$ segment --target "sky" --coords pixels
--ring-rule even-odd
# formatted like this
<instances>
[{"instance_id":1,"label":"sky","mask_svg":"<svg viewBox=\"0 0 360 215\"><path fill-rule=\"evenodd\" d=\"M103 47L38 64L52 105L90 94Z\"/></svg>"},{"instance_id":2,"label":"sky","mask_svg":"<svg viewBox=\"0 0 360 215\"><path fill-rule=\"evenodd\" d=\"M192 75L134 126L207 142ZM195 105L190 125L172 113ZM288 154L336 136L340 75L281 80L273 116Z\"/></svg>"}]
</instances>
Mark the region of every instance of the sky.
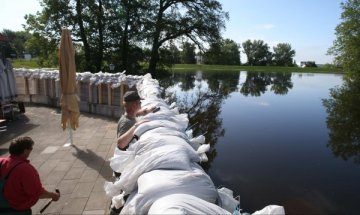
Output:
<instances>
[{"instance_id":1,"label":"sky","mask_svg":"<svg viewBox=\"0 0 360 215\"><path fill-rule=\"evenodd\" d=\"M279 43L289 43L296 53L294 58L298 64L302 61L314 61L319 64L332 63L334 57L326 55L327 50L331 47L335 38L335 28L341 21L340 17L342 11L339 4L345 0L218 0L222 5L224 11L229 12L230 19L226 23L226 29L223 33L223 37L231 39L240 44L247 40L262 40L269 45L270 50ZM24 18L25 14L34 14L42 9L38 0L0 0L0 33L4 29L9 29L13 31L19 31L23 30L22 25L26 23ZM242 63L246 63L246 57L242 53L241 58Z\"/></svg>"}]
</instances>

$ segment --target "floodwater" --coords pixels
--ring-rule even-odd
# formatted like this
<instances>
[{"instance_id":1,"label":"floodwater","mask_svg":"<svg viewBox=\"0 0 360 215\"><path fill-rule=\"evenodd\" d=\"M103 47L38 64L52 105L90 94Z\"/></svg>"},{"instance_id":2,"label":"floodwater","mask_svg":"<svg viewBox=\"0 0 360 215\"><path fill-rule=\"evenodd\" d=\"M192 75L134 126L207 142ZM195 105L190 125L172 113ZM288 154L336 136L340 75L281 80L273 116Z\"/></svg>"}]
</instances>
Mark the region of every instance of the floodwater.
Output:
<instances>
[{"instance_id":1,"label":"floodwater","mask_svg":"<svg viewBox=\"0 0 360 215\"><path fill-rule=\"evenodd\" d=\"M224 186L234 191L234 195L240 195L240 205L243 212L252 213L268 205L273 204L284 206L286 214L360 214L360 104L359 100L360 94L359 84L345 84L342 75L335 74L283 73L233 72L200 72L175 73L169 78L160 80L160 85L164 87L167 93L171 93L181 111L189 114L194 136L204 134L207 142L212 146L208 156L210 160L202 165L217 186Z\"/></svg>"}]
</instances>

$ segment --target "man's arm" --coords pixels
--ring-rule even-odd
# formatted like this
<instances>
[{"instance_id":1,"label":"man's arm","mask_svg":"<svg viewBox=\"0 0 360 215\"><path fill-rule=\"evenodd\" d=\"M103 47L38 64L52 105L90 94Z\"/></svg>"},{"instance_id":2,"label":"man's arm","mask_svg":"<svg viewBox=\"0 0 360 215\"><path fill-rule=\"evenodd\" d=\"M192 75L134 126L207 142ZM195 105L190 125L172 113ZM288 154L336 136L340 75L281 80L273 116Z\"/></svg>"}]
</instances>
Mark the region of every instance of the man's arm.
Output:
<instances>
[{"instance_id":1,"label":"man's arm","mask_svg":"<svg viewBox=\"0 0 360 215\"><path fill-rule=\"evenodd\" d=\"M148 108L144 108L139 110L136 114L136 116L143 116L154 111L156 107L154 106L155 107Z\"/></svg>"},{"instance_id":2,"label":"man's arm","mask_svg":"<svg viewBox=\"0 0 360 215\"><path fill-rule=\"evenodd\" d=\"M119 148L123 150L126 148L132 139L134 135L134 132L135 130L138 125L136 122L133 126L124 133L122 135L121 134L117 140L117 144L118 148Z\"/></svg>"},{"instance_id":3,"label":"man's arm","mask_svg":"<svg viewBox=\"0 0 360 215\"><path fill-rule=\"evenodd\" d=\"M136 123L124 133L122 135L121 134L117 140L117 144L120 149L124 150L128 145L132 139L134 135L135 129L141 124L145 122L147 122L147 120L142 120Z\"/></svg>"}]
</instances>

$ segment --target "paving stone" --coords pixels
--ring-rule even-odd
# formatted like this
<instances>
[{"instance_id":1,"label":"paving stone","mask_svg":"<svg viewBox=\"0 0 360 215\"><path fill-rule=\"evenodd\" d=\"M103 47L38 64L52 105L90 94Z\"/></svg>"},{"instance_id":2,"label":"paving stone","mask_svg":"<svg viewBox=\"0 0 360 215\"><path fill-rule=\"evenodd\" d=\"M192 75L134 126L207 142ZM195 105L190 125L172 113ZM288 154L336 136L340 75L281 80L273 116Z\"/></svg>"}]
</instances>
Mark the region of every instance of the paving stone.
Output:
<instances>
[{"instance_id":1,"label":"paving stone","mask_svg":"<svg viewBox=\"0 0 360 215\"><path fill-rule=\"evenodd\" d=\"M43 184L52 185L56 185L61 182L61 181L65 175L66 173L67 175L67 171L60 171L54 170L56 171L52 171L45 179L45 180L42 181Z\"/></svg>"},{"instance_id":2,"label":"paving stone","mask_svg":"<svg viewBox=\"0 0 360 215\"><path fill-rule=\"evenodd\" d=\"M93 210L105 210L105 207L109 207L110 206L106 204L109 202L110 202L110 197L106 195L107 194L103 191L104 192L95 192L91 193L91 194L87 203L84 210L86 211Z\"/></svg>"},{"instance_id":3,"label":"paving stone","mask_svg":"<svg viewBox=\"0 0 360 215\"><path fill-rule=\"evenodd\" d=\"M105 214L105 210L95 210L87 211L85 210L82 215L101 215Z\"/></svg>"},{"instance_id":4,"label":"paving stone","mask_svg":"<svg viewBox=\"0 0 360 215\"><path fill-rule=\"evenodd\" d=\"M58 150L59 146L50 146L46 148L40 153L43 154L52 154L56 152Z\"/></svg>"},{"instance_id":5,"label":"paving stone","mask_svg":"<svg viewBox=\"0 0 360 215\"><path fill-rule=\"evenodd\" d=\"M99 172L97 170L89 169L85 169L85 170L82 176L79 180L79 182L96 182L97 176L98 178Z\"/></svg>"},{"instance_id":6,"label":"paving stone","mask_svg":"<svg viewBox=\"0 0 360 215\"><path fill-rule=\"evenodd\" d=\"M80 179L85 169L85 167L78 167L74 168L71 168L67 173L64 178L64 179L68 180L69 179Z\"/></svg>"},{"instance_id":7,"label":"paving stone","mask_svg":"<svg viewBox=\"0 0 360 215\"><path fill-rule=\"evenodd\" d=\"M56 170L61 171L66 171L71 170L69 169L73 166L74 162L72 161L60 161L56 167Z\"/></svg>"},{"instance_id":8,"label":"paving stone","mask_svg":"<svg viewBox=\"0 0 360 215\"><path fill-rule=\"evenodd\" d=\"M79 179L72 179L70 180L63 180L58 184L58 188L60 191L61 195L66 194L72 194L75 188L79 181Z\"/></svg>"},{"instance_id":9,"label":"paving stone","mask_svg":"<svg viewBox=\"0 0 360 215\"><path fill-rule=\"evenodd\" d=\"M78 198L85 197L89 197L92 190L94 186L95 182L88 182L84 183L79 182L76 186L73 193L72 192L71 198Z\"/></svg>"},{"instance_id":10,"label":"paving stone","mask_svg":"<svg viewBox=\"0 0 360 215\"><path fill-rule=\"evenodd\" d=\"M89 198L69 198L64 205L63 209L62 209L60 214L69 215L78 215L82 214L85 206L88 199Z\"/></svg>"},{"instance_id":11,"label":"paving stone","mask_svg":"<svg viewBox=\"0 0 360 215\"><path fill-rule=\"evenodd\" d=\"M113 181L111 177L111 179L106 179L102 177L98 177L95 182L92 192L99 192L104 191L104 187L105 181Z\"/></svg>"},{"instance_id":12,"label":"paving stone","mask_svg":"<svg viewBox=\"0 0 360 215\"><path fill-rule=\"evenodd\" d=\"M95 151L96 152L108 152L111 146L112 145L106 145L103 144L99 145Z\"/></svg>"}]
</instances>

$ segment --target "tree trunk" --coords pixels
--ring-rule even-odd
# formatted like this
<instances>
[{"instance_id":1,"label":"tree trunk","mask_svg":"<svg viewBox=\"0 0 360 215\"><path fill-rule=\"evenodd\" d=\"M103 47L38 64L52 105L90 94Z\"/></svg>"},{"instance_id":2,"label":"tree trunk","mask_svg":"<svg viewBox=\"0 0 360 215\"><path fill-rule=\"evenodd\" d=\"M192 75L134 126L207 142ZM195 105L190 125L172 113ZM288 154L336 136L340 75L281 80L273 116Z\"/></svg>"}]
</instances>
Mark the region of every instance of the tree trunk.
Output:
<instances>
[{"instance_id":1,"label":"tree trunk","mask_svg":"<svg viewBox=\"0 0 360 215\"><path fill-rule=\"evenodd\" d=\"M156 76L156 69L157 63L159 60L159 54L158 50L160 46L159 42L161 26L164 10L162 3L160 3L160 6L159 11L157 16L156 27L153 38L153 43L152 47L151 56L149 64L148 71L152 76L154 79Z\"/></svg>"},{"instance_id":2,"label":"tree trunk","mask_svg":"<svg viewBox=\"0 0 360 215\"><path fill-rule=\"evenodd\" d=\"M128 53L129 49L128 36L128 30L130 22L130 14L129 1L125 1L124 4L125 4L125 8L127 8L126 16L126 20L123 32L122 43L122 48L121 55L122 61L121 70L129 70L131 71L126 71L131 73L134 72L130 70L128 63Z\"/></svg>"},{"instance_id":3,"label":"tree trunk","mask_svg":"<svg viewBox=\"0 0 360 215\"><path fill-rule=\"evenodd\" d=\"M96 59L96 68L97 72L101 71L103 69L101 69L103 58L103 28L102 23L103 15L102 4L102 0L98 0L99 4L97 16L98 27L99 39L99 45L97 53L98 53Z\"/></svg>"},{"instance_id":4,"label":"tree trunk","mask_svg":"<svg viewBox=\"0 0 360 215\"><path fill-rule=\"evenodd\" d=\"M92 70L91 65L91 53L90 49L85 32L83 23L82 16L81 0L76 0L76 4L77 20L80 30L80 35L84 46L85 60L85 69L86 71L90 71Z\"/></svg>"},{"instance_id":5,"label":"tree trunk","mask_svg":"<svg viewBox=\"0 0 360 215\"><path fill-rule=\"evenodd\" d=\"M156 69L157 63L159 59L158 46L158 42L156 41L153 41L152 51L151 52L151 56L149 64L148 71L152 76L154 79L156 76L156 71L155 73ZM153 39L155 40L155 38Z\"/></svg>"}]
</instances>

